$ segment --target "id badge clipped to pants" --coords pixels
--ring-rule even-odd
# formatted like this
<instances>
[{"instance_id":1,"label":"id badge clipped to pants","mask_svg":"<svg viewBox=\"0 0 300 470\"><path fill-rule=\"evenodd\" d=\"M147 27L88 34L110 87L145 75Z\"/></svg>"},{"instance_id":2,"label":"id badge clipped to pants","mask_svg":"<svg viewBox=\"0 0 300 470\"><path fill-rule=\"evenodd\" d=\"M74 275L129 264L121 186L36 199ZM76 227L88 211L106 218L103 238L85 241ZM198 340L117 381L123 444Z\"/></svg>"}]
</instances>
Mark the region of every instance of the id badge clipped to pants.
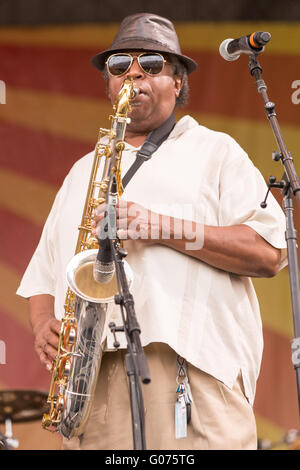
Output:
<instances>
[{"instance_id":1,"label":"id badge clipped to pants","mask_svg":"<svg viewBox=\"0 0 300 470\"><path fill-rule=\"evenodd\" d=\"M177 392L177 397L175 405L175 438L178 439L187 438L187 426L191 419L191 411L192 399L190 387L188 380L187 372L187 368L186 361L181 356L177 355L177 375L176 379L177 387L176 394Z\"/></svg>"}]
</instances>

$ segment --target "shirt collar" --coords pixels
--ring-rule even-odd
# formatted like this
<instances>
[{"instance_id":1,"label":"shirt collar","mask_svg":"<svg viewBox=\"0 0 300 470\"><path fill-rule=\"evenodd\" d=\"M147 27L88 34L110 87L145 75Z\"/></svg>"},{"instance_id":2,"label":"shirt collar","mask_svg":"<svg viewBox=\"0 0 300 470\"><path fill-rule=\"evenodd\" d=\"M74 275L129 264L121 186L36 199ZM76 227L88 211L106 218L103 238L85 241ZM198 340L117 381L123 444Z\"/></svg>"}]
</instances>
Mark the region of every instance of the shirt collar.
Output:
<instances>
[{"instance_id":1,"label":"shirt collar","mask_svg":"<svg viewBox=\"0 0 300 470\"><path fill-rule=\"evenodd\" d=\"M182 134L188 130L195 127L199 125L195 119L188 115L185 115L177 121L167 140L170 139L179 137ZM126 142L125 143L125 148L124 150L132 151L136 151L140 150L141 146L137 147L135 147L130 144Z\"/></svg>"}]
</instances>

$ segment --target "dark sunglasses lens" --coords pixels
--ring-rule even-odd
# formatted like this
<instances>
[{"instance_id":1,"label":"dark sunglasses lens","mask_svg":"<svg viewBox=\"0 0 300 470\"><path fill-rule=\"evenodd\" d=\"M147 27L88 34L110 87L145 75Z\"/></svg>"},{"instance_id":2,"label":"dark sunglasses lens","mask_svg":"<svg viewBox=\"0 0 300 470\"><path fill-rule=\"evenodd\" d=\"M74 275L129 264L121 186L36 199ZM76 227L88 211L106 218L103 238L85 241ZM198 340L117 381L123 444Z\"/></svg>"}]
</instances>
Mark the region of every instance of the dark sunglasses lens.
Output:
<instances>
[{"instance_id":1,"label":"dark sunglasses lens","mask_svg":"<svg viewBox=\"0 0 300 470\"><path fill-rule=\"evenodd\" d=\"M164 63L163 57L157 54L144 54L139 57L139 61L140 65L145 72L149 74L153 74L154 75L159 73L162 71Z\"/></svg>"},{"instance_id":2,"label":"dark sunglasses lens","mask_svg":"<svg viewBox=\"0 0 300 470\"><path fill-rule=\"evenodd\" d=\"M109 70L111 74L116 76L121 75L127 71L129 67L131 62L131 58L130 56L122 55L114 55L109 58L107 63L108 67Z\"/></svg>"}]
</instances>

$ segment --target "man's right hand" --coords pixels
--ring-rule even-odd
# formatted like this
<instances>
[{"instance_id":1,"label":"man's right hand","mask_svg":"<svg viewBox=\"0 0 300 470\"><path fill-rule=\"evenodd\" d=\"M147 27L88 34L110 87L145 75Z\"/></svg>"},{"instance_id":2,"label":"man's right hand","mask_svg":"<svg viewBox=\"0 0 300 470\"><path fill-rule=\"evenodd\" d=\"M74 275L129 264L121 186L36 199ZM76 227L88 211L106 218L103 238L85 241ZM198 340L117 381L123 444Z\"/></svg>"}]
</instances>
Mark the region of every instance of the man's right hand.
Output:
<instances>
[{"instance_id":1,"label":"man's right hand","mask_svg":"<svg viewBox=\"0 0 300 470\"><path fill-rule=\"evenodd\" d=\"M46 294L31 297L29 302L30 308L30 320L35 338L34 347L35 345L35 350L42 364L50 371L53 369L53 363L56 358L59 340L59 335L61 326L61 322L54 317L54 298Z\"/></svg>"}]
</instances>

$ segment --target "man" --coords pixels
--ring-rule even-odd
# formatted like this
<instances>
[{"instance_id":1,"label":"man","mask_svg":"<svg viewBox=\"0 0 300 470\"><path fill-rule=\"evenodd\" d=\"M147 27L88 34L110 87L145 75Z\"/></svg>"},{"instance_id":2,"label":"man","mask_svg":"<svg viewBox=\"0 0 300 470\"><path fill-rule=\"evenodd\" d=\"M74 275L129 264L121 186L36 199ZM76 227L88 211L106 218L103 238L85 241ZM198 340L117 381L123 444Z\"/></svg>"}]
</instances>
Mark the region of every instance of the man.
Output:
<instances>
[{"instance_id":1,"label":"man","mask_svg":"<svg viewBox=\"0 0 300 470\"><path fill-rule=\"evenodd\" d=\"M252 408L262 352L262 335L258 303L249 277L273 277L285 264L284 215L272 196L266 210L259 208L267 190L263 178L236 142L227 135L207 129L186 115L177 124L149 161L145 162L132 178L119 202L117 216L118 233L129 253L127 259L134 273L132 292L152 382L143 386L146 427L146 448L151 449L256 449L255 419ZM123 175L127 172L149 133L165 123L178 103L185 101L187 92L187 75L196 69L195 62L182 54L174 27L167 19L151 14L137 14L125 18L111 47L93 58L93 64L104 73L107 83L108 96L113 104L125 78L131 78L140 91L133 101L125 138L126 144L122 156ZM30 316L35 337L35 347L42 363L50 369L56 354L66 288L65 273L67 264L73 255L92 161L92 153L79 160L71 170L58 194L46 224L38 247L24 276L18 293L30 299ZM64 443L64 448L99 449L132 449L131 413L127 378L123 365L126 343L124 335L118 334L120 349L114 352L112 332L105 328L106 351L103 357L90 418L81 438ZM180 380L182 369L187 377L185 398L191 399L191 420L180 428L173 417L182 418L176 405L180 404ZM118 308L114 306L108 315L106 326L112 319L117 325L122 324ZM99 234L99 227L104 215L104 208L100 207L94 217L94 233Z\"/></svg>"}]
</instances>

